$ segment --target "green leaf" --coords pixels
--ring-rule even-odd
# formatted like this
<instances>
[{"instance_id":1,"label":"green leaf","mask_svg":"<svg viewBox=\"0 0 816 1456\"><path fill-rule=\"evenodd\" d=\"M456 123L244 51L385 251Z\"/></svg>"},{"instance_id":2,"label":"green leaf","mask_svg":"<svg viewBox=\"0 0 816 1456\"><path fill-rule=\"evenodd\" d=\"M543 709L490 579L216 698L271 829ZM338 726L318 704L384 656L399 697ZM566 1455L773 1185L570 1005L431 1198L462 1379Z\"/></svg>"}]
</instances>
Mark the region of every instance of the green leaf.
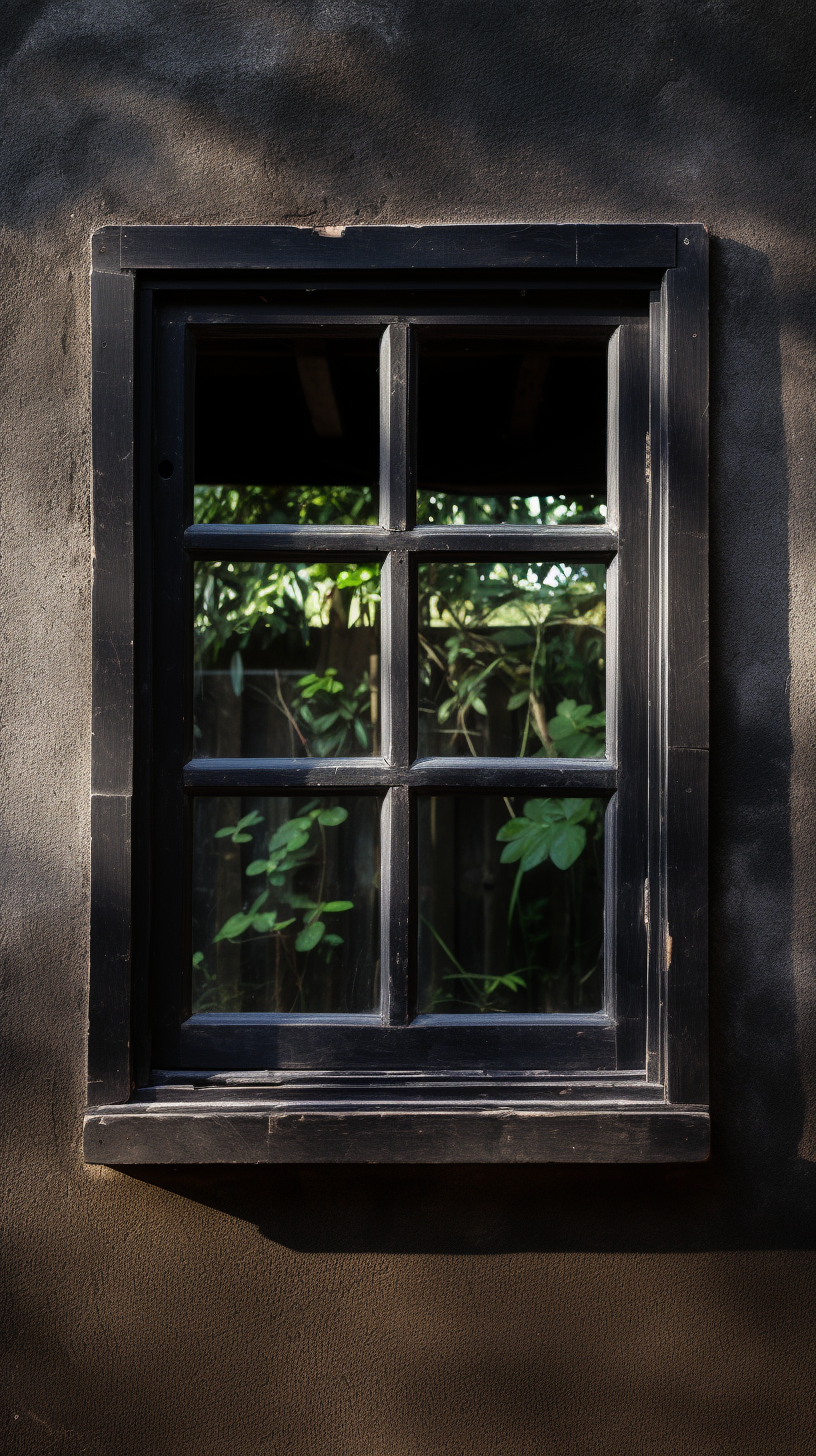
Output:
<instances>
[{"instance_id":1,"label":"green leaf","mask_svg":"<svg viewBox=\"0 0 816 1456\"><path fill-rule=\"evenodd\" d=\"M532 831L527 840L521 860L521 870L526 872L544 861L550 852L553 832L551 826L543 826Z\"/></svg>"},{"instance_id":2,"label":"green leaf","mask_svg":"<svg viewBox=\"0 0 816 1456\"><path fill-rule=\"evenodd\" d=\"M236 826L229 826L217 830L214 837L218 839L224 838L233 834L236 830Z\"/></svg>"},{"instance_id":3,"label":"green leaf","mask_svg":"<svg viewBox=\"0 0 816 1456\"><path fill-rule=\"evenodd\" d=\"M244 685L244 670L242 658L240 651L235 651L232 656L230 668L230 674L233 692L236 697L241 697Z\"/></svg>"},{"instance_id":4,"label":"green leaf","mask_svg":"<svg viewBox=\"0 0 816 1456\"><path fill-rule=\"evenodd\" d=\"M523 818L518 817L503 824L497 833L496 837L498 841L506 841L514 839L527 832L527 824Z\"/></svg>"},{"instance_id":5,"label":"green leaf","mask_svg":"<svg viewBox=\"0 0 816 1456\"><path fill-rule=\"evenodd\" d=\"M233 939L238 937L247 929L251 922L251 915L240 912L230 917L214 938L214 944L226 939Z\"/></svg>"},{"instance_id":6,"label":"green leaf","mask_svg":"<svg viewBox=\"0 0 816 1456\"><path fill-rule=\"evenodd\" d=\"M504 628L494 632L493 640L499 642L505 648L511 648L525 646L529 644L534 640L532 632L528 629L522 628Z\"/></svg>"},{"instance_id":7,"label":"green leaf","mask_svg":"<svg viewBox=\"0 0 816 1456\"><path fill-rule=\"evenodd\" d=\"M233 836L233 842L237 844L242 843L249 843L252 839L251 835L236 832Z\"/></svg>"},{"instance_id":8,"label":"green leaf","mask_svg":"<svg viewBox=\"0 0 816 1456\"><path fill-rule=\"evenodd\" d=\"M362 749L367 750L368 746L368 740L365 728L359 719L355 717L353 725L354 734Z\"/></svg>"},{"instance_id":9,"label":"green leaf","mask_svg":"<svg viewBox=\"0 0 816 1456\"><path fill-rule=\"evenodd\" d=\"M296 950L302 952L308 952L316 946L322 938L325 932L325 927L322 922L316 921L306 926L297 937L295 944Z\"/></svg>"},{"instance_id":10,"label":"green leaf","mask_svg":"<svg viewBox=\"0 0 816 1456\"><path fill-rule=\"evenodd\" d=\"M566 819L570 822L577 822L586 817L592 811L592 799L567 799L561 800L561 805Z\"/></svg>"},{"instance_id":11,"label":"green leaf","mask_svg":"<svg viewBox=\"0 0 816 1456\"><path fill-rule=\"evenodd\" d=\"M293 836L311 827L312 819L308 816L298 816L282 824L274 835L273 844L284 843Z\"/></svg>"},{"instance_id":12,"label":"green leaf","mask_svg":"<svg viewBox=\"0 0 816 1456\"><path fill-rule=\"evenodd\" d=\"M335 946L343 944L343 937L332 933L327 933L324 937L324 943L328 945Z\"/></svg>"},{"instance_id":13,"label":"green leaf","mask_svg":"<svg viewBox=\"0 0 816 1456\"><path fill-rule=\"evenodd\" d=\"M245 872L247 876L253 877L263 873L269 869L269 861L259 859L250 863Z\"/></svg>"},{"instance_id":14,"label":"green leaf","mask_svg":"<svg viewBox=\"0 0 816 1456\"><path fill-rule=\"evenodd\" d=\"M317 903L312 901L309 897L299 894L292 894L287 897L287 902L293 909L305 909L314 910L318 908Z\"/></svg>"},{"instance_id":15,"label":"green leaf","mask_svg":"<svg viewBox=\"0 0 816 1456\"><path fill-rule=\"evenodd\" d=\"M499 984L513 990L517 990L526 989L526 979L519 973L512 972L504 975L499 978Z\"/></svg>"},{"instance_id":16,"label":"green leaf","mask_svg":"<svg viewBox=\"0 0 816 1456\"><path fill-rule=\"evenodd\" d=\"M558 810L554 812L555 806L553 800L543 799L529 801L524 804L523 813L527 820L540 825L550 824L554 817L560 817Z\"/></svg>"},{"instance_id":17,"label":"green leaf","mask_svg":"<svg viewBox=\"0 0 816 1456\"><path fill-rule=\"evenodd\" d=\"M573 715L578 705L576 699L564 699L557 704L556 715L567 718Z\"/></svg>"},{"instance_id":18,"label":"green leaf","mask_svg":"<svg viewBox=\"0 0 816 1456\"><path fill-rule=\"evenodd\" d=\"M330 756L333 751L340 745L345 735L345 730L341 730L339 735L327 737L317 737L314 741L313 747L315 756L324 758Z\"/></svg>"},{"instance_id":19,"label":"green leaf","mask_svg":"<svg viewBox=\"0 0 816 1456\"><path fill-rule=\"evenodd\" d=\"M519 860L525 852L526 844L526 836L517 838L506 846L500 857L500 862L504 864L512 863Z\"/></svg>"},{"instance_id":20,"label":"green leaf","mask_svg":"<svg viewBox=\"0 0 816 1456\"><path fill-rule=\"evenodd\" d=\"M262 816L256 811L252 811L239 820L236 829L241 830L256 825L262 822Z\"/></svg>"},{"instance_id":21,"label":"green leaf","mask_svg":"<svg viewBox=\"0 0 816 1456\"><path fill-rule=\"evenodd\" d=\"M471 705L481 716L487 716L487 709L483 701L480 697L473 697Z\"/></svg>"},{"instance_id":22,"label":"green leaf","mask_svg":"<svg viewBox=\"0 0 816 1456\"><path fill-rule=\"evenodd\" d=\"M321 734L326 732L337 720L339 716L339 711L335 710L320 717L314 720L312 726L315 732Z\"/></svg>"},{"instance_id":23,"label":"green leaf","mask_svg":"<svg viewBox=\"0 0 816 1456\"><path fill-rule=\"evenodd\" d=\"M322 810L317 814L318 822L322 825L328 827L334 827L346 821L348 817L348 811L343 808L337 807L332 809Z\"/></svg>"},{"instance_id":24,"label":"green leaf","mask_svg":"<svg viewBox=\"0 0 816 1456\"><path fill-rule=\"evenodd\" d=\"M583 827L573 824L565 824L555 830L550 849L550 856L554 864L561 870L566 870L575 862L582 852L586 843L586 833Z\"/></svg>"},{"instance_id":25,"label":"green leaf","mask_svg":"<svg viewBox=\"0 0 816 1456\"><path fill-rule=\"evenodd\" d=\"M525 689L512 695L508 701L507 706L508 711L513 711L517 709L527 702L529 697L529 690Z\"/></svg>"},{"instance_id":26,"label":"green leaf","mask_svg":"<svg viewBox=\"0 0 816 1456\"><path fill-rule=\"evenodd\" d=\"M260 933L265 933L269 931L276 925L277 917L277 911L273 910L254 916L252 920L252 928Z\"/></svg>"},{"instance_id":27,"label":"green leaf","mask_svg":"<svg viewBox=\"0 0 816 1456\"><path fill-rule=\"evenodd\" d=\"M199 951L193 954L192 959L192 966L198 968L203 964L204 958L203 952Z\"/></svg>"},{"instance_id":28,"label":"green leaf","mask_svg":"<svg viewBox=\"0 0 816 1456\"><path fill-rule=\"evenodd\" d=\"M333 913L338 913L347 911L353 909L353 902L346 900L339 900L326 903L322 907L322 912Z\"/></svg>"},{"instance_id":29,"label":"green leaf","mask_svg":"<svg viewBox=\"0 0 816 1456\"><path fill-rule=\"evenodd\" d=\"M551 720L550 725L551 737L558 750L559 756L566 758L573 758L585 756L586 739L584 735L570 732L567 736L558 736L552 732L555 720Z\"/></svg>"}]
</instances>

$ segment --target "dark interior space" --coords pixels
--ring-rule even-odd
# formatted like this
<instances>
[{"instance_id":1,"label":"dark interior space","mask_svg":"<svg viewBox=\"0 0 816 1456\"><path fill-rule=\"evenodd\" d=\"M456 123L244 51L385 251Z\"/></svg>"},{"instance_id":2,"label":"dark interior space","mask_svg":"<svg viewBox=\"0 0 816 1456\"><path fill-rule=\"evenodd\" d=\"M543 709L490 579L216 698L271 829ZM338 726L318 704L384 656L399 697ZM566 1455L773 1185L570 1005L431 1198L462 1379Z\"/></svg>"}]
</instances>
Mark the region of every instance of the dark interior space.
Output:
<instances>
[{"instance_id":1,"label":"dark interior space","mask_svg":"<svg viewBox=\"0 0 816 1456\"><path fill-rule=\"evenodd\" d=\"M417 475L420 492L442 490L504 495L565 494L598 504L605 496L607 352L605 341L577 342L474 338L439 340L420 335L419 371Z\"/></svg>"},{"instance_id":2,"label":"dark interior space","mask_svg":"<svg viewBox=\"0 0 816 1456\"><path fill-rule=\"evenodd\" d=\"M320 338L286 338L199 342L196 358L195 455L195 520L204 521L323 523L347 517L360 523L377 521L379 454L378 342L377 338ZM237 488L228 495L203 490L208 486Z\"/></svg>"}]
</instances>

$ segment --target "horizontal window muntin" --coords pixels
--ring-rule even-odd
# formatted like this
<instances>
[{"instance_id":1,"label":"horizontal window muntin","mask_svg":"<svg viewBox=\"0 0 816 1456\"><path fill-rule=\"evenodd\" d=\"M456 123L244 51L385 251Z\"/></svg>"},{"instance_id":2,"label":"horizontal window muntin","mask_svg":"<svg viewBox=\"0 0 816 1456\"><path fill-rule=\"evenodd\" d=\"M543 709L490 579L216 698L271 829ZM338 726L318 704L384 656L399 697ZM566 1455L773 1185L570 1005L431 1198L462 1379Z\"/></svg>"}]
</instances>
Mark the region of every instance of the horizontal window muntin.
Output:
<instances>
[{"instance_id":1,"label":"horizontal window muntin","mask_svg":"<svg viewBox=\"0 0 816 1456\"><path fill-rule=\"evenodd\" d=\"M183 767L183 785L186 793L214 793L233 788L237 791L274 790L290 787L303 792L333 787L375 793L394 787L430 791L449 788L459 793L484 792L486 785L510 792L533 792L536 788L553 793L581 792L604 793L615 791L619 769L610 759L494 759L450 756L415 760L405 767L382 759L256 759L198 758L189 760Z\"/></svg>"},{"instance_id":2,"label":"horizontal window muntin","mask_svg":"<svg viewBox=\"0 0 816 1456\"><path fill-rule=\"evenodd\" d=\"M419 559L430 558L443 550L447 560L500 558L519 561L531 556L608 563L620 548L618 530L608 525L513 526L419 526L398 530L381 526L331 526L219 525L188 525L183 538L184 552L194 559L217 559L221 556L244 560L272 556L290 560L305 552L334 557L351 555L356 559L375 559L393 551L406 552Z\"/></svg>"}]
</instances>

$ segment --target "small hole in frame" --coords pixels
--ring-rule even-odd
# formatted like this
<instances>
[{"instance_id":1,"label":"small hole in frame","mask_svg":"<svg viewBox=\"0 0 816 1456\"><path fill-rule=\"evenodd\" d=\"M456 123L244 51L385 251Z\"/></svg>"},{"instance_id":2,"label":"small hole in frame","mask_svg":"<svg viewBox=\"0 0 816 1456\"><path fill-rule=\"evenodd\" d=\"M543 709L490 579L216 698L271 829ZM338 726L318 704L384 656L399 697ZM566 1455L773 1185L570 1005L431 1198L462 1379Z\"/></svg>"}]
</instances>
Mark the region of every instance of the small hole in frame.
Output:
<instances>
[{"instance_id":1,"label":"small hole in frame","mask_svg":"<svg viewBox=\"0 0 816 1456\"><path fill-rule=\"evenodd\" d=\"M174 466L173 462L167 459L162 459L158 465L158 473L161 478L166 480L171 478L174 473Z\"/></svg>"}]
</instances>

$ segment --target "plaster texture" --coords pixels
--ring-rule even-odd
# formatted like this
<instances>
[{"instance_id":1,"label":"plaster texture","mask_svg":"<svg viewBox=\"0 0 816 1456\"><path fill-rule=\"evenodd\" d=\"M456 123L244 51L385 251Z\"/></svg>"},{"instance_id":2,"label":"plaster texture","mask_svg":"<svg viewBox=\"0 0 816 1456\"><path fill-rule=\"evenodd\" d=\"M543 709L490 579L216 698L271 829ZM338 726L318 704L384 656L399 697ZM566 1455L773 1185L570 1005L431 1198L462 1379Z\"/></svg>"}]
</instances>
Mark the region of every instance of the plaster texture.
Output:
<instances>
[{"instance_id":1,"label":"plaster texture","mask_svg":"<svg viewBox=\"0 0 816 1456\"><path fill-rule=\"evenodd\" d=\"M140 1456L533 1456L729 1456L813 1450L816 1313L816 491L814 487L814 184L816 11L802 0L584 0L436 0L126 0L6 0L2 25L2 420L0 516L0 817L5 1378L0 1428L8 1452ZM704 221L712 233L712 1019L714 1156L701 1168L107 1170L83 1166L80 1149L88 961L90 633L88 240L103 223L403 223L517 221Z\"/></svg>"}]
</instances>

